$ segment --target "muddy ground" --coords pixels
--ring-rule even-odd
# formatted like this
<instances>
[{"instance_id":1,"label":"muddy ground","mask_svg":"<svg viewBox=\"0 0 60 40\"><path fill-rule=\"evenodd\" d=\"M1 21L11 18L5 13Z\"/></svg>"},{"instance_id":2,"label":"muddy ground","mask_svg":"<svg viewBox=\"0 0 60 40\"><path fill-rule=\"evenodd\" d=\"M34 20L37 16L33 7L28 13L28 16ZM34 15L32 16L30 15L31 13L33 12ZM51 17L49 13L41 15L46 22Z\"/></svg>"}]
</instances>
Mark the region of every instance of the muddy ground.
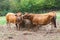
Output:
<instances>
[{"instance_id":1,"label":"muddy ground","mask_svg":"<svg viewBox=\"0 0 60 40\"><path fill-rule=\"evenodd\" d=\"M52 29L50 33L49 30L51 29L51 25L50 24L40 27L39 30L35 31L37 32L25 30L23 31L24 30L17 31L15 26L13 25L11 25L11 29L9 26L5 25L0 25L0 40L60 40L60 21L57 21L57 28L54 28L52 25ZM48 34L46 33L49 32Z\"/></svg>"}]
</instances>

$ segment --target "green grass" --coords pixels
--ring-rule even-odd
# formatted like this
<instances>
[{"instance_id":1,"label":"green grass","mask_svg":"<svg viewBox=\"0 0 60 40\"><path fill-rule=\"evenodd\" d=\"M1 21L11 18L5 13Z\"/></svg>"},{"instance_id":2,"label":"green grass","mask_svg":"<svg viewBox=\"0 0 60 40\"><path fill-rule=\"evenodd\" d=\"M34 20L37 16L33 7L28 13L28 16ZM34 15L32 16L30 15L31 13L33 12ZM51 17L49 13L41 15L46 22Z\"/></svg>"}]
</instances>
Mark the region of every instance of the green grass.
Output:
<instances>
[{"instance_id":1,"label":"green grass","mask_svg":"<svg viewBox=\"0 0 60 40\"><path fill-rule=\"evenodd\" d=\"M6 24L6 21L5 16L1 16L3 17L0 17L0 25L2 25ZM57 13L57 20L60 20L60 11L55 12Z\"/></svg>"},{"instance_id":2,"label":"green grass","mask_svg":"<svg viewBox=\"0 0 60 40\"><path fill-rule=\"evenodd\" d=\"M57 16L57 20L60 20L60 11L55 12L58 14L56 14Z\"/></svg>"},{"instance_id":3,"label":"green grass","mask_svg":"<svg viewBox=\"0 0 60 40\"><path fill-rule=\"evenodd\" d=\"M57 17L57 20L60 20L60 13Z\"/></svg>"},{"instance_id":4,"label":"green grass","mask_svg":"<svg viewBox=\"0 0 60 40\"><path fill-rule=\"evenodd\" d=\"M3 17L0 17L0 25L2 25L6 24L6 21L5 16L1 16Z\"/></svg>"}]
</instances>

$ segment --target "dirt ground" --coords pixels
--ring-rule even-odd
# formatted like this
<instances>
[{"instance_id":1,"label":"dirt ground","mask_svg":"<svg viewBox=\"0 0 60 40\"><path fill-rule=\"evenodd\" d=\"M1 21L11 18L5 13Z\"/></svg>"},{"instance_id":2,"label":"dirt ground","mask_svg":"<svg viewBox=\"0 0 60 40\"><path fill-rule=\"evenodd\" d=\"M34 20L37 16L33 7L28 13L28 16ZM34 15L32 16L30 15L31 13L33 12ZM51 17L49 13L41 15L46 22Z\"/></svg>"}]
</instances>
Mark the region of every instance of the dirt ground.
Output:
<instances>
[{"instance_id":1,"label":"dirt ground","mask_svg":"<svg viewBox=\"0 0 60 40\"><path fill-rule=\"evenodd\" d=\"M57 28L54 28L52 25L52 28L51 33L46 34L48 31L49 33L50 28L51 30L51 25L50 24L40 27L38 31L35 32L33 31L24 30L23 32L23 30L17 31L15 26L13 25L10 26L10 27L6 25L0 25L0 40L60 40L60 22L58 20L57 23Z\"/></svg>"}]
</instances>

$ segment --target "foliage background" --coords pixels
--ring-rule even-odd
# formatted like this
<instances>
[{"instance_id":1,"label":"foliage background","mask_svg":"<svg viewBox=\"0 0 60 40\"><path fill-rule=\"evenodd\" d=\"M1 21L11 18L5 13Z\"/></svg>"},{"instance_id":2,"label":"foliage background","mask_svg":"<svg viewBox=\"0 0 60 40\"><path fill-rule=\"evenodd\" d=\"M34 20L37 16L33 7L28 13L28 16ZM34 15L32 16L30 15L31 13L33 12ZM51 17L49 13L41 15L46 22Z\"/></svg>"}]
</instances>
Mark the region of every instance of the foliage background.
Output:
<instances>
[{"instance_id":1,"label":"foliage background","mask_svg":"<svg viewBox=\"0 0 60 40\"><path fill-rule=\"evenodd\" d=\"M0 0L0 16L4 16L5 15L9 12L14 12L14 13L19 11L24 12L34 12L35 13L40 12L44 12L52 10L59 10L60 8L60 0Z\"/></svg>"}]
</instances>

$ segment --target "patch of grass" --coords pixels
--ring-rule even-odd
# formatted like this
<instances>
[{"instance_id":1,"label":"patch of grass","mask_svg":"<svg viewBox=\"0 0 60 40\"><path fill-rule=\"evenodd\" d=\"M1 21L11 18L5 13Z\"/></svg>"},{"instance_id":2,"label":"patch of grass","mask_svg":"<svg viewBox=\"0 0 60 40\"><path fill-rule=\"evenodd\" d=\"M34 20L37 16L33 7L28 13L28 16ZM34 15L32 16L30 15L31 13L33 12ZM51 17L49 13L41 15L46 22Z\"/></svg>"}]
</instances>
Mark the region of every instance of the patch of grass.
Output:
<instances>
[{"instance_id":1,"label":"patch of grass","mask_svg":"<svg viewBox=\"0 0 60 40\"><path fill-rule=\"evenodd\" d=\"M2 25L6 24L6 21L5 16L1 16L3 17L0 17L0 25Z\"/></svg>"},{"instance_id":2,"label":"patch of grass","mask_svg":"<svg viewBox=\"0 0 60 40\"><path fill-rule=\"evenodd\" d=\"M56 14L57 16L57 20L60 20L60 11L57 11Z\"/></svg>"},{"instance_id":3,"label":"patch of grass","mask_svg":"<svg viewBox=\"0 0 60 40\"><path fill-rule=\"evenodd\" d=\"M58 20L60 20L60 16L58 14L57 19Z\"/></svg>"}]
</instances>

